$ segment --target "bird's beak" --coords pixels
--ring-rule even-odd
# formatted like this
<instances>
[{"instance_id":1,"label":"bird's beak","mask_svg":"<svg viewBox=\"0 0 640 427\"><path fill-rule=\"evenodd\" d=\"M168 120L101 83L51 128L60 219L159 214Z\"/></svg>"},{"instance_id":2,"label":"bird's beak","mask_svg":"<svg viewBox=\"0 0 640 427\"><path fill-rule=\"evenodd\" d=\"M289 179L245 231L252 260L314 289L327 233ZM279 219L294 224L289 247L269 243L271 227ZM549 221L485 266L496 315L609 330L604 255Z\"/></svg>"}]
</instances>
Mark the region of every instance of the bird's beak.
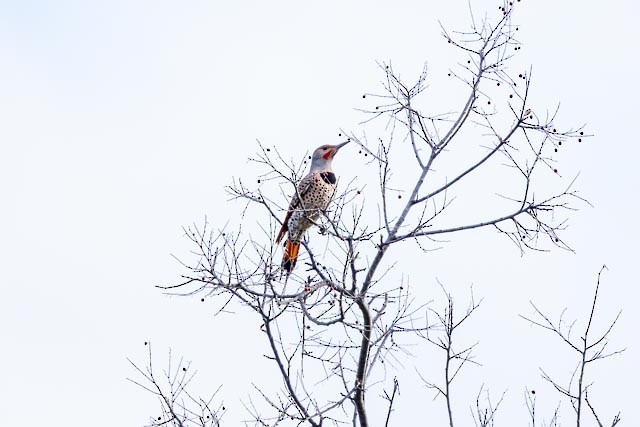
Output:
<instances>
[{"instance_id":1,"label":"bird's beak","mask_svg":"<svg viewBox=\"0 0 640 427\"><path fill-rule=\"evenodd\" d=\"M336 152L341 148L346 145L351 141L349 140L348 140L344 142L335 146L335 150Z\"/></svg>"}]
</instances>

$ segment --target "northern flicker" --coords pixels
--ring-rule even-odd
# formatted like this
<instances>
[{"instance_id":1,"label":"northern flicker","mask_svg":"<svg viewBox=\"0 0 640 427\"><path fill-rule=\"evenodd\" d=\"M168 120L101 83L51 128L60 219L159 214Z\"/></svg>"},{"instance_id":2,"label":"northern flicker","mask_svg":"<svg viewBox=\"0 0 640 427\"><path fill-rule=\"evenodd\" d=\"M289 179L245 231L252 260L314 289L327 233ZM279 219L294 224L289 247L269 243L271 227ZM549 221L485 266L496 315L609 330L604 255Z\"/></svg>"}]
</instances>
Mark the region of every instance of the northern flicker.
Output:
<instances>
[{"instance_id":1,"label":"northern flicker","mask_svg":"<svg viewBox=\"0 0 640 427\"><path fill-rule=\"evenodd\" d=\"M320 217L320 213L327 208L336 190L336 177L332 170L332 160L340 149L350 141L335 145L324 145L317 148L313 153L309 172L298 184L284 220L276 239L276 243L280 242L286 233L288 233L282 264L283 269L289 274L294 267L297 260L301 240L305 231Z\"/></svg>"}]
</instances>

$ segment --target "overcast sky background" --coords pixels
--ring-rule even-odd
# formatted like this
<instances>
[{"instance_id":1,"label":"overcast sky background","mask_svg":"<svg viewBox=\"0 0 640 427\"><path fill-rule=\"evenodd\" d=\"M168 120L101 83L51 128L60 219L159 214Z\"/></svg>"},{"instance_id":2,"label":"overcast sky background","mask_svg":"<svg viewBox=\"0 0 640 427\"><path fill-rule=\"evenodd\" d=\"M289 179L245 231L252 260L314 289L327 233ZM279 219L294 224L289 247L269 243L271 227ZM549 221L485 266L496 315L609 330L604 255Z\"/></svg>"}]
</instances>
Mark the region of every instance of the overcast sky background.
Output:
<instances>
[{"instance_id":1,"label":"overcast sky background","mask_svg":"<svg viewBox=\"0 0 640 427\"><path fill-rule=\"evenodd\" d=\"M153 285L175 282L181 270L170 254L186 254L181 227L205 218L221 226L237 209L222 189L234 177L253 176L246 159L257 150L256 138L297 160L319 144L339 142L338 128L360 131L362 93L377 91L382 75L374 62L391 60L402 76L415 77L426 60L432 72L428 83L435 93L460 57L441 39L438 19L449 28L465 28L468 20L466 1L326 2L236 2L151 0L71 1L0 1L0 242L0 367L0 410L3 425L142 425L156 411L153 399L124 379L133 375L125 357L144 363L146 340L151 340L160 364L168 348L192 361L199 371L195 386L210 391L221 385L229 426L247 418L241 403L251 392L250 384L278 381L260 355L265 347L253 318L241 316L212 317L212 304L163 296ZM516 66L533 65L535 102L547 109L561 103L560 122L568 126L585 124L594 137L560 151L558 158L567 180L579 172L578 186L594 207L584 207L572 217L564 237L576 251L521 255L507 240L489 231L454 240L433 255L411 252L401 255L410 263L430 266L411 278L427 299L438 292L436 277L463 299L471 286L485 301L465 339L481 342L476 355L483 366L469 369L462 383L458 412L463 425L471 425L464 393L475 394L482 382L498 395L508 389L497 425L525 425L524 386L538 390L539 401L553 408L561 398L540 379L540 365L567 379L570 373L569 352L553 337L529 326L516 315L530 313L529 299L555 317L567 305L570 319L587 315L598 269L607 264L601 291L600 327L624 310L610 345L628 348L622 356L593 366L593 399L608 420L620 409L624 425L637 425L638 345L637 215L638 153L637 131L639 7L635 1L601 2L523 0L515 17L523 44ZM396 425L408 425L419 409L427 408L434 425L442 425L445 413L441 401L432 401L433 393L407 379L401 390ZM365 160L345 149L333 165L340 175L353 178ZM439 362L433 351L404 360L406 372ZM473 1L477 13L496 14L500 2ZM565 400L563 424L568 425L571 414Z\"/></svg>"}]
</instances>

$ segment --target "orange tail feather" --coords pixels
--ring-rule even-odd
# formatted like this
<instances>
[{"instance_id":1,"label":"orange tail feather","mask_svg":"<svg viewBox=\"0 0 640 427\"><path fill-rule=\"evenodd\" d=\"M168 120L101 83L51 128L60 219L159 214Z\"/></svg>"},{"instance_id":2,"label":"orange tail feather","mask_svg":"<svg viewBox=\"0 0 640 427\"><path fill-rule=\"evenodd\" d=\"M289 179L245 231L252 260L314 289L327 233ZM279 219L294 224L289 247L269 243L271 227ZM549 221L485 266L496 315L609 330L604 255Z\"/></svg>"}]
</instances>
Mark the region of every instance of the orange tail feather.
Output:
<instances>
[{"instance_id":1,"label":"orange tail feather","mask_svg":"<svg viewBox=\"0 0 640 427\"><path fill-rule=\"evenodd\" d=\"M297 259L300 246L300 242L294 242L288 239L285 244L285 249L282 261L282 265L283 269L287 271L287 274L291 272L295 266Z\"/></svg>"}]
</instances>

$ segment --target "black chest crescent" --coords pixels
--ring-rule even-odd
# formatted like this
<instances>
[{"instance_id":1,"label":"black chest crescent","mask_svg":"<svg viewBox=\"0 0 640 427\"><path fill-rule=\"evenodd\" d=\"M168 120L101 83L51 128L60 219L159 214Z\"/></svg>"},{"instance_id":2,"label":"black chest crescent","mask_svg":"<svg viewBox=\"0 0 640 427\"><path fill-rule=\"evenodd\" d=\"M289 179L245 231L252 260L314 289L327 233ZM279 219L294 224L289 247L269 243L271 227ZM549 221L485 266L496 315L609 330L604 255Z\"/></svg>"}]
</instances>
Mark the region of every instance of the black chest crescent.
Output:
<instances>
[{"instance_id":1,"label":"black chest crescent","mask_svg":"<svg viewBox=\"0 0 640 427\"><path fill-rule=\"evenodd\" d=\"M320 174L321 179L322 178L325 183L330 184L335 184L336 182L336 177L334 173L332 172L323 172L321 173Z\"/></svg>"}]
</instances>

